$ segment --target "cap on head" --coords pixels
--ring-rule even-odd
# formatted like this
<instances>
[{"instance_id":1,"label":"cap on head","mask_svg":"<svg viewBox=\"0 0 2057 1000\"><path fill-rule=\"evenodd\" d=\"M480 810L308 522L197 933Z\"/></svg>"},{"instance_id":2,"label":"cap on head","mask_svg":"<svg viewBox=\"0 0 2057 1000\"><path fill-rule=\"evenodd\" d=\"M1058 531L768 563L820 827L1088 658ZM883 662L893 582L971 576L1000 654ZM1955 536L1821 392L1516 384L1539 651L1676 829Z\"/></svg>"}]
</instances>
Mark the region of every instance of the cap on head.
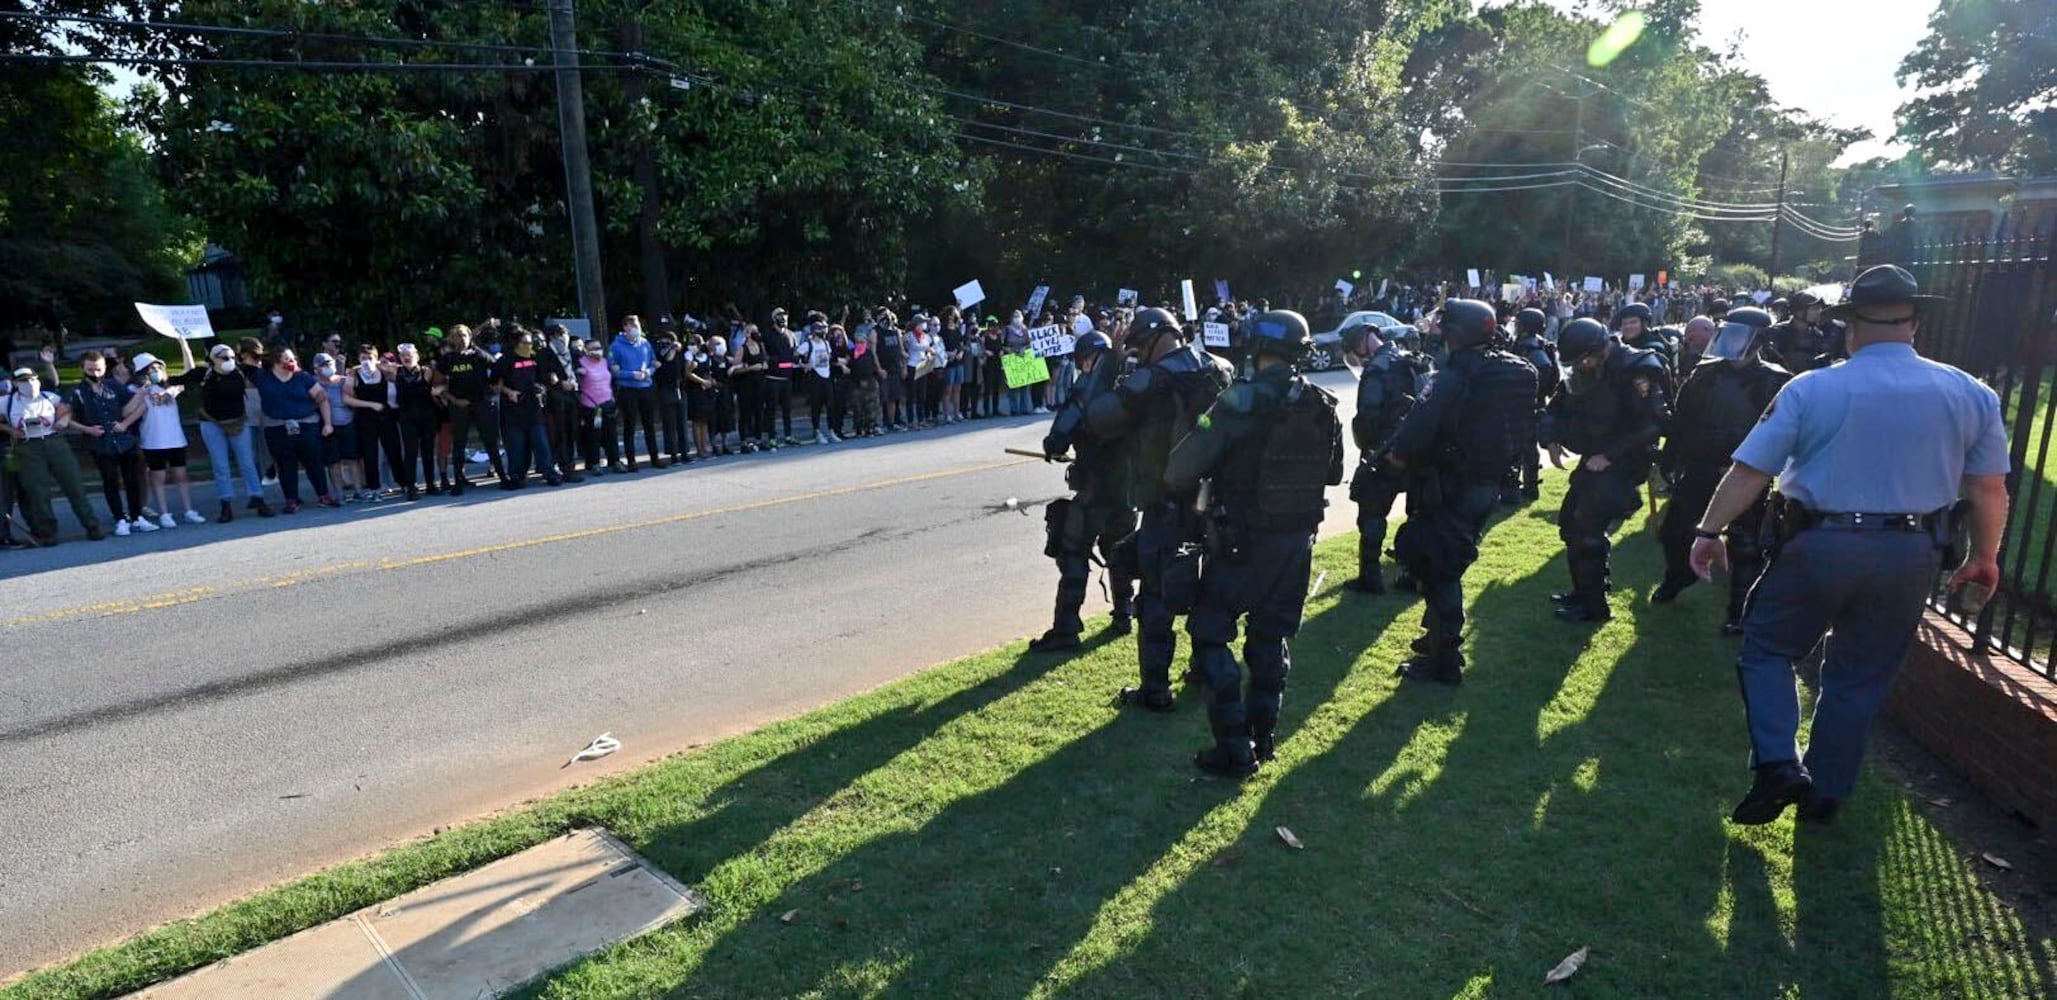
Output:
<instances>
[{"instance_id":1,"label":"cap on head","mask_svg":"<svg viewBox=\"0 0 2057 1000\"><path fill-rule=\"evenodd\" d=\"M159 359L147 352L140 352L132 357L130 366L132 371L138 373L146 371L149 367L161 363Z\"/></svg>"},{"instance_id":2,"label":"cap on head","mask_svg":"<svg viewBox=\"0 0 2057 1000\"><path fill-rule=\"evenodd\" d=\"M31 367L24 366L16 369L10 374L13 379L22 380L36 378L37 374Z\"/></svg>"},{"instance_id":3,"label":"cap on head","mask_svg":"<svg viewBox=\"0 0 2057 1000\"><path fill-rule=\"evenodd\" d=\"M1926 304L1943 301L1939 296L1920 294L1917 281L1908 271L1896 265L1885 264L1866 269L1851 286L1849 293L1841 303L1827 311L1830 318L1863 318L1860 311L1883 306L1913 303L1918 311Z\"/></svg>"}]
</instances>

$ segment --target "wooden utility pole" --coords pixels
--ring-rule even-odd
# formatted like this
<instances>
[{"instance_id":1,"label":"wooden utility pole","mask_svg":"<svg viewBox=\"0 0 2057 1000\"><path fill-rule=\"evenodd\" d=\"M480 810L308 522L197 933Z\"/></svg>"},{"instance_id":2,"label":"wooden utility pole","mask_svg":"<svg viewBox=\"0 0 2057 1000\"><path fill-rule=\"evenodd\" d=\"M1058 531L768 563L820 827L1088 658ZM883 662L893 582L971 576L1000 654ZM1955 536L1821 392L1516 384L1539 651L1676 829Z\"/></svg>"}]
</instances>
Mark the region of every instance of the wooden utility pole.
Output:
<instances>
[{"instance_id":1,"label":"wooden utility pole","mask_svg":"<svg viewBox=\"0 0 2057 1000\"><path fill-rule=\"evenodd\" d=\"M591 323L593 336L604 337L608 331L597 222L594 208L582 86L572 0L549 0L549 26L555 59L560 136L566 175L566 196L572 237L580 313Z\"/></svg>"},{"instance_id":2,"label":"wooden utility pole","mask_svg":"<svg viewBox=\"0 0 2057 1000\"><path fill-rule=\"evenodd\" d=\"M1770 249L1770 265L1769 278L1776 279L1780 272L1780 245L1789 160L1789 154L1782 151L1781 158L1781 171L1778 185L1777 204L1774 215Z\"/></svg>"},{"instance_id":3,"label":"wooden utility pole","mask_svg":"<svg viewBox=\"0 0 2057 1000\"><path fill-rule=\"evenodd\" d=\"M653 150L656 135L636 137L633 164L634 178L642 194L639 231L643 312L653 329L657 318L670 313L667 266L663 246L659 236L660 196ZM645 99L647 79L643 73L632 73L623 81L624 91L631 108L639 108ZM621 27L622 44L627 52L641 54L643 44L643 24L632 18Z\"/></svg>"}]
</instances>

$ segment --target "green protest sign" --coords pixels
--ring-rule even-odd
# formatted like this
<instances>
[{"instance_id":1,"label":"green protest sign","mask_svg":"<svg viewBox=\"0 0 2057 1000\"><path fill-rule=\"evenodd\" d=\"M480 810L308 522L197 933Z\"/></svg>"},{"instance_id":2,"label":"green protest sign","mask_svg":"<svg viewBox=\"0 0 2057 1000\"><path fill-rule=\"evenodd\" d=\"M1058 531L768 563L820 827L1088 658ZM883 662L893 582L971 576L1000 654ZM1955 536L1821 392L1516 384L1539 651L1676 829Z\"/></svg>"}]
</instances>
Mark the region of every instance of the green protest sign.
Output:
<instances>
[{"instance_id":1,"label":"green protest sign","mask_svg":"<svg viewBox=\"0 0 2057 1000\"><path fill-rule=\"evenodd\" d=\"M1046 360L1033 354L1023 355L1007 354L1002 359L1008 388L1021 388L1048 380L1049 376Z\"/></svg>"}]
</instances>

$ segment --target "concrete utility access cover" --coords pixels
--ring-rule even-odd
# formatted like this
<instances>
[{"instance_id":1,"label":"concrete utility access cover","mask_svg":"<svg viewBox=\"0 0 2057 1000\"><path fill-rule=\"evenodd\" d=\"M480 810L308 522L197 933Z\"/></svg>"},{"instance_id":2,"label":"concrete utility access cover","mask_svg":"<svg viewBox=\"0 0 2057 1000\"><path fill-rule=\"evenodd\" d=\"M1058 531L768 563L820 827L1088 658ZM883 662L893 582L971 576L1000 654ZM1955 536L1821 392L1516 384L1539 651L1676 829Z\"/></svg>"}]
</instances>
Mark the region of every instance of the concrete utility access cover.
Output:
<instances>
[{"instance_id":1,"label":"concrete utility access cover","mask_svg":"<svg viewBox=\"0 0 2057 1000\"><path fill-rule=\"evenodd\" d=\"M703 901L601 830L583 830L135 994L138 1000L274 1000L281 997L332 1000L465 1000L498 995L578 957L701 910Z\"/></svg>"}]
</instances>

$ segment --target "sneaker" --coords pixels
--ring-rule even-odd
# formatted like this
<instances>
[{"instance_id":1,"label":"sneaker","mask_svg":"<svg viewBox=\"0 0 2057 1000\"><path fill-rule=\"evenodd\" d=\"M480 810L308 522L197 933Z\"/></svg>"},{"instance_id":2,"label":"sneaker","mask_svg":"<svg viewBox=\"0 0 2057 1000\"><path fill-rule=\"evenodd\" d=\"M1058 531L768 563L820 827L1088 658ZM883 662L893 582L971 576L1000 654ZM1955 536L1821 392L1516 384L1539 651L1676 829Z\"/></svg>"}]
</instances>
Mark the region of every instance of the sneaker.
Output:
<instances>
[{"instance_id":1,"label":"sneaker","mask_svg":"<svg viewBox=\"0 0 2057 1000\"><path fill-rule=\"evenodd\" d=\"M166 528L175 528L177 525L177 520L169 513L164 513L159 517L158 522L161 527Z\"/></svg>"},{"instance_id":2,"label":"sneaker","mask_svg":"<svg viewBox=\"0 0 2057 1000\"><path fill-rule=\"evenodd\" d=\"M106 531L97 523L92 523L84 526L86 536L89 541L95 541L104 540L107 536Z\"/></svg>"},{"instance_id":3,"label":"sneaker","mask_svg":"<svg viewBox=\"0 0 2057 1000\"><path fill-rule=\"evenodd\" d=\"M190 509L185 512L185 520L191 524L203 524L207 523L207 519L196 510Z\"/></svg>"},{"instance_id":4,"label":"sneaker","mask_svg":"<svg viewBox=\"0 0 2057 1000\"><path fill-rule=\"evenodd\" d=\"M233 519L234 515L232 502L225 500L220 503L219 515L217 519L217 523L230 523Z\"/></svg>"},{"instance_id":5,"label":"sneaker","mask_svg":"<svg viewBox=\"0 0 2057 1000\"><path fill-rule=\"evenodd\" d=\"M268 470L262 476L260 482L264 485L276 485L278 482L278 477L275 471Z\"/></svg>"},{"instance_id":6,"label":"sneaker","mask_svg":"<svg viewBox=\"0 0 2057 1000\"><path fill-rule=\"evenodd\" d=\"M138 531L145 533L155 532L159 530L157 525L146 518L138 517L131 522L133 528Z\"/></svg>"},{"instance_id":7,"label":"sneaker","mask_svg":"<svg viewBox=\"0 0 2057 1000\"><path fill-rule=\"evenodd\" d=\"M301 501L289 499L283 503L283 513L289 515L297 513L302 507Z\"/></svg>"},{"instance_id":8,"label":"sneaker","mask_svg":"<svg viewBox=\"0 0 2057 1000\"><path fill-rule=\"evenodd\" d=\"M129 522L125 520L115 519L114 534L118 537L127 537L131 534L131 530Z\"/></svg>"},{"instance_id":9,"label":"sneaker","mask_svg":"<svg viewBox=\"0 0 2057 1000\"><path fill-rule=\"evenodd\" d=\"M830 443L826 432L818 432L815 436L813 443L817 445L825 445Z\"/></svg>"},{"instance_id":10,"label":"sneaker","mask_svg":"<svg viewBox=\"0 0 2057 1000\"><path fill-rule=\"evenodd\" d=\"M829 431L827 436L828 436L830 443L841 443L846 439L833 431Z\"/></svg>"},{"instance_id":11,"label":"sneaker","mask_svg":"<svg viewBox=\"0 0 2057 1000\"><path fill-rule=\"evenodd\" d=\"M153 508L146 505L141 510L141 516L146 519L155 520L161 516L160 513Z\"/></svg>"},{"instance_id":12,"label":"sneaker","mask_svg":"<svg viewBox=\"0 0 2057 1000\"><path fill-rule=\"evenodd\" d=\"M337 508L341 506L334 497L330 496L319 497L317 502L320 506L328 508Z\"/></svg>"}]
</instances>

